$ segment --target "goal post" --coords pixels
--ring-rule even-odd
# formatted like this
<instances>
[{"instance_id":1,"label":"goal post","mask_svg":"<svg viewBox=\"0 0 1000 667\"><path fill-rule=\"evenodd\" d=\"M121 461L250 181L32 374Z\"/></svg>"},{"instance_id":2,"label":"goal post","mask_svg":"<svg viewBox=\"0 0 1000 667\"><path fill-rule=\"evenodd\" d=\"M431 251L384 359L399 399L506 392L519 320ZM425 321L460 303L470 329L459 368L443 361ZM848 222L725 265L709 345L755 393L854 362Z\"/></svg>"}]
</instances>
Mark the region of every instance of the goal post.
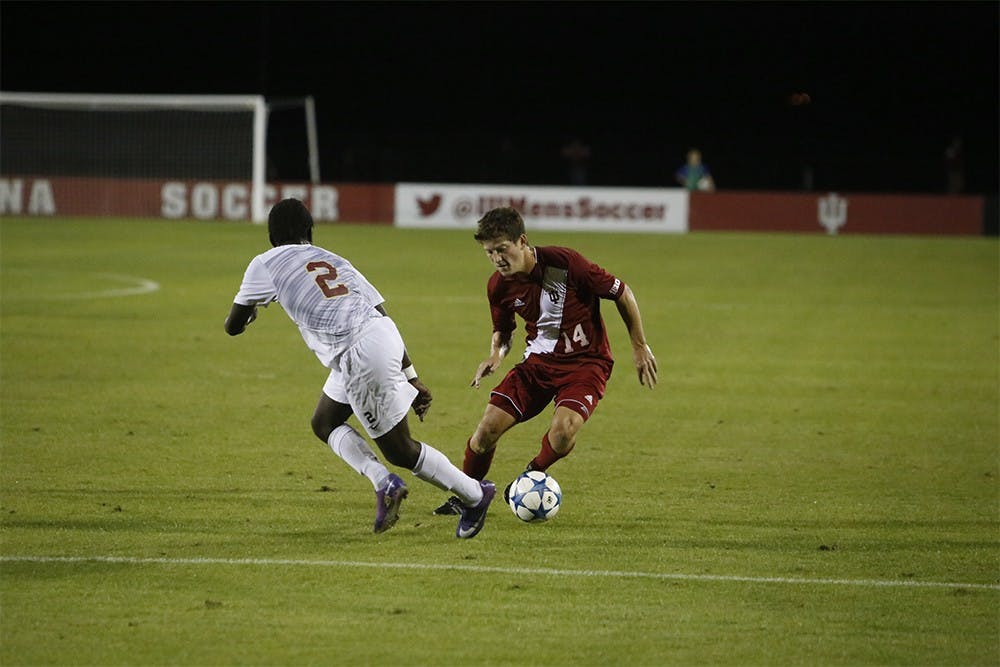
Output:
<instances>
[{"instance_id":1,"label":"goal post","mask_svg":"<svg viewBox=\"0 0 1000 667\"><path fill-rule=\"evenodd\" d=\"M250 182L249 217L258 224L266 220L268 105L262 95L138 95L0 92L0 175L130 179L230 179ZM314 113L309 147L314 150ZM316 157L310 154L310 166Z\"/></svg>"},{"instance_id":2,"label":"goal post","mask_svg":"<svg viewBox=\"0 0 1000 667\"><path fill-rule=\"evenodd\" d=\"M301 110L304 115L303 119L305 128L306 140L305 148L307 153L309 177L310 182L315 185L320 183L320 172L318 152L318 138L315 107L315 102L312 96L272 99L267 102L268 113L270 118L277 112Z\"/></svg>"}]
</instances>

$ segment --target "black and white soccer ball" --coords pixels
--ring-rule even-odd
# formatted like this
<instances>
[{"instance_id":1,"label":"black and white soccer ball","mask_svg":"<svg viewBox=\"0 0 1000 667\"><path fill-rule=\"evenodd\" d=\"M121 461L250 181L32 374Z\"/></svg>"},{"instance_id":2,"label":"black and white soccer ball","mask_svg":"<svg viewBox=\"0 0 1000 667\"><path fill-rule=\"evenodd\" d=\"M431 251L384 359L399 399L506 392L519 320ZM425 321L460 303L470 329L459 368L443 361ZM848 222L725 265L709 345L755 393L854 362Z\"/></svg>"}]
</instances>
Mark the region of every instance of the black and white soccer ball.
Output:
<instances>
[{"instance_id":1,"label":"black and white soccer ball","mask_svg":"<svg viewBox=\"0 0 1000 667\"><path fill-rule=\"evenodd\" d=\"M517 477L511 484L509 495L509 505L513 513L521 520L525 522L534 522L545 521L552 518L558 513L561 503L562 494L560 486L554 478L544 472L538 471L526 471Z\"/></svg>"}]
</instances>

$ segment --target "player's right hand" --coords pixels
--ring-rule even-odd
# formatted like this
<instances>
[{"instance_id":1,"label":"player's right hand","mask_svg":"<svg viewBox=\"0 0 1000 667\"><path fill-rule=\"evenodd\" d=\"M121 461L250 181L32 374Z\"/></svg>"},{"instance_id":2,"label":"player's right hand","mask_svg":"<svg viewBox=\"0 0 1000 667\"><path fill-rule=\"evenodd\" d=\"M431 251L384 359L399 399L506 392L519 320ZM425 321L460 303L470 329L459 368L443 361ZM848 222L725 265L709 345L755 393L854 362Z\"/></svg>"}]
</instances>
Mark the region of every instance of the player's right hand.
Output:
<instances>
[{"instance_id":1,"label":"player's right hand","mask_svg":"<svg viewBox=\"0 0 1000 667\"><path fill-rule=\"evenodd\" d=\"M433 400L433 396L427 387L418 379L415 378L409 382L417 389L418 393L412 403L412 408L422 423L430 407Z\"/></svg>"},{"instance_id":2,"label":"player's right hand","mask_svg":"<svg viewBox=\"0 0 1000 667\"><path fill-rule=\"evenodd\" d=\"M493 373L499 365L500 361L491 359L487 359L479 365L475 375L470 384L471 387L479 388L481 379Z\"/></svg>"},{"instance_id":3,"label":"player's right hand","mask_svg":"<svg viewBox=\"0 0 1000 667\"><path fill-rule=\"evenodd\" d=\"M646 386L651 389L656 386L658 369L655 357L647 344L638 349L633 348L633 355L638 374L640 384Z\"/></svg>"}]
</instances>

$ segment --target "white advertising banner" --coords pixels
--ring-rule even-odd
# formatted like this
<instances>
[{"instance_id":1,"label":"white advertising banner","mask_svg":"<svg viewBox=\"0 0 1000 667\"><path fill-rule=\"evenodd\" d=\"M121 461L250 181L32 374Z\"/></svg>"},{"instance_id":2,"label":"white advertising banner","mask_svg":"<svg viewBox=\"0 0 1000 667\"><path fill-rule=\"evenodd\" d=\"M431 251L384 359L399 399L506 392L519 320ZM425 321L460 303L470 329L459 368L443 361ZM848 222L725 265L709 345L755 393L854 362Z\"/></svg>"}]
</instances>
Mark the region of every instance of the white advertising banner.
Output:
<instances>
[{"instance_id":1,"label":"white advertising banner","mask_svg":"<svg viewBox=\"0 0 1000 667\"><path fill-rule=\"evenodd\" d=\"M397 227L474 229L479 218L493 208L510 206L521 212L528 230L568 230L577 231L685 233L688 228L689 192L680 188L632 188L554 187L499 185L465 185L418 183L397 183L395 190L395 223Z\"/></svg>"}]
</instances>

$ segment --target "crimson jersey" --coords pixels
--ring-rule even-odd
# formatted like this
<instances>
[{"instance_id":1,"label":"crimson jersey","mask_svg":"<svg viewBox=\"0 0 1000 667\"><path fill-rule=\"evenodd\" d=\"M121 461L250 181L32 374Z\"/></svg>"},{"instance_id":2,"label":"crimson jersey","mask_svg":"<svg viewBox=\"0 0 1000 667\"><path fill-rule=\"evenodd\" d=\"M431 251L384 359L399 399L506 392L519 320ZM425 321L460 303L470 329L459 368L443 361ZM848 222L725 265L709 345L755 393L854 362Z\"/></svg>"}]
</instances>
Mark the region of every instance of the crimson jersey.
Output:
<instances>
[{"instance_id":1,"label":"crimson jersey","mask_svg":"<svg viewBox=\"0 0 1000 667\"><path fill-rule=\"evenodd\" d=\"M537 262L530 275L505 278L497 271L488 280L488 292L494 331L509 334L516 329L515 313L524 320L527 334L524 360L532 354L546 355L555 360L585 357L605 360L610 364L613 360L604 323L600 313L599 299L618 300L626 287L620 280L572 249L551 246L533 248Z\"/></svg>"}]
</instances>

